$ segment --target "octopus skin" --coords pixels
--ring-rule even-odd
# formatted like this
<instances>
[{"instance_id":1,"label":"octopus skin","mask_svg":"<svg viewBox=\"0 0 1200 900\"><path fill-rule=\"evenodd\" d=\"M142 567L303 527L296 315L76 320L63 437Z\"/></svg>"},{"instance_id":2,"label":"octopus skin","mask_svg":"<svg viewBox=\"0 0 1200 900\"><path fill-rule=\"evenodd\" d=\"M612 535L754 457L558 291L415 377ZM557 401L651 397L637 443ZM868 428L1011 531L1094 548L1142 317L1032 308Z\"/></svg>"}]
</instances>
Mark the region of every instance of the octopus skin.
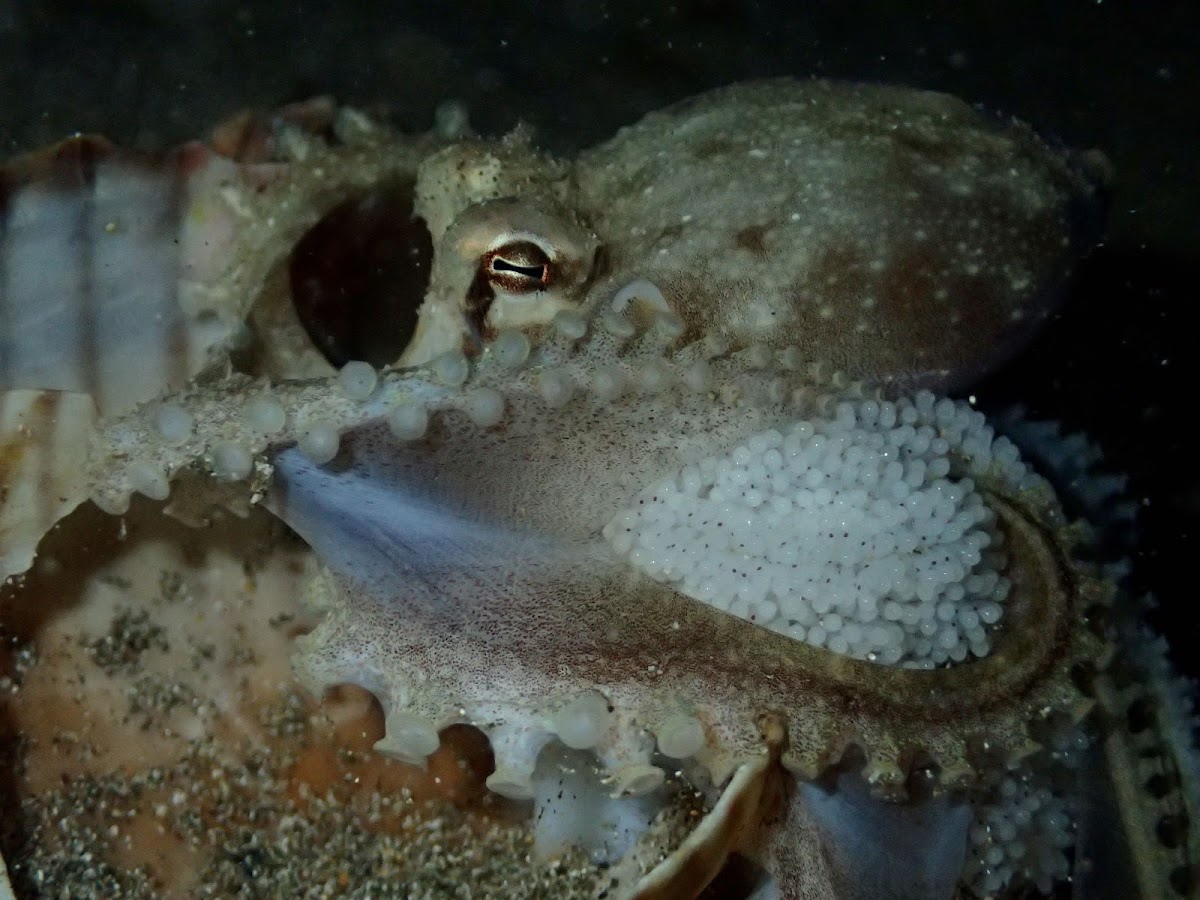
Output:
<instances>
[{"instance_id":1,"label":"octopus skin","mask_svg":"<svg viewBox=\"0 0 1200 900\"><path fill-rule=\"evenodd\" d=\"M694 838L655 868L614 887L632 897L683 896L700 890L733 851L757 859L781 897L867 896L882 863L864 864L850 848L876 823L902 866L918 871L934 846L962 847L965 805L984 797L993 774L1036 755L1047 734L1083 720L1110 652L1103 626L1113 586L1074 557L1078 540L1047 483L1008 459L967 406L913 390L959 386L1011 352L1048 308L1048 300L1087 241L1085 222L1098 204L1097 161L1053 152L1022 126L1001 127L943 95L822 82L737 85L654 115L573 161L547 159L519 135L499 143L432 136L407 143L374 132L343 149L293 135L288 163L256 163L250 190L247 169L229 168L213 202L233 218L224 266L179 286L183 307L234 325L244 320L265 349L258 374L221 370L221 344L182 390L165 381L156 400L131 399L95 426L81 491L116 514L134 493L266 505L307 541L325 568L312 590L324 620L297 644L296 675L313 692L352 682L376 694L388 719L378 750L420 763L450 724L471 724L488 735L497 764L489 785L509 796L530 796L539 750L559 740L595 754L598 775L617 797L653 793L671 759L720 798ZM951 447L955 477L975 483L1007 545L1012 595L987 657L929 671L895 668L813 647L692 599L611 552L604 526L639 494L691 465L804 421L867 420L882 403L935 431L961 420L978 442ZM407 181L434 243L433 264L415 335L394 366L358 379L336 373L310 346L277 273L281 254L342 197L393 180ZM887 888L902 897L956 890L953 853ZM814 787L857 753L860 773L824 807ZM14 376L5 387L89 391L90 384L43 385ZM930 842L906 849L901 835L919 821ZM933 797L906 799L920 775Z\"/></svg>"}]
</instances>

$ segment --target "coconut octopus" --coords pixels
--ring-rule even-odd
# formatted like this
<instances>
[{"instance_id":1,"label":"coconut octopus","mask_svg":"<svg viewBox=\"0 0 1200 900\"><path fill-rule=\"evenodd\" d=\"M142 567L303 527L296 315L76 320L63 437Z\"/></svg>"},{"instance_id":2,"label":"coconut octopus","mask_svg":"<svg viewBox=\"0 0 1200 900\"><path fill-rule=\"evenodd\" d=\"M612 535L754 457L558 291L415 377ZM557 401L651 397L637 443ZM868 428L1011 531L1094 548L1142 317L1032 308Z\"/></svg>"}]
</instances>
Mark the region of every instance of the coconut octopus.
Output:
<instances>
[{"instance_id":1,"label":"coconut octopus","mask_svg":"<svg viewBox=\"0 0 1200 900\"><path fill-rule=\"evenodd\" d=\"M298 536L267 551L289 603L301 594L309 625L269 640L313 698L355 684L383 715L374 751L435 772L446 737L468 726L487 737L486 789L534 813L531 866L581 847L586 861L540 889L477 886L475 896L902 898L1017 896L1075 886L1076 896L1183 896L1194 888L1196 770L1190 701L1109 568L1090 556L1085 525L1069 521L1051 483L968 402L946 397L1013 352L1045 316L1069 269L1097 238L1106 172L1100 155L1068 153L948 96L894 87L786 80L732 85L653 114L571 161L542 154L522 129L498 141L474 138L452 105L429 135L401 137L363 113L319 101L226 125L210 148L196 143L151 163L82 137L5 169L0 295L0 549L8 620L35 605L45 580L31 564L72 545L71 522L100 510L177 546L243 532L220 509L265 522L264 507ZM264 882L248 867L244 891L417 896L402 873L371 887L351 870L330 887ZM236 589L215 588L220 614L161 612L181 634L243 616ZM61 888L10 849L13 883L35 894ZM239 698L259 681L199 662L214 685ZM464 862L455 882L421 896L461 896L481 870ZM118 728L85 741L102 760L130 737ZM91 671L44 684L42 697L103 678ZM170 734L175 750L215 724L201 717ZM749 871L736 889L726 877L732 858Z\"/></svg>"}]
</instances>

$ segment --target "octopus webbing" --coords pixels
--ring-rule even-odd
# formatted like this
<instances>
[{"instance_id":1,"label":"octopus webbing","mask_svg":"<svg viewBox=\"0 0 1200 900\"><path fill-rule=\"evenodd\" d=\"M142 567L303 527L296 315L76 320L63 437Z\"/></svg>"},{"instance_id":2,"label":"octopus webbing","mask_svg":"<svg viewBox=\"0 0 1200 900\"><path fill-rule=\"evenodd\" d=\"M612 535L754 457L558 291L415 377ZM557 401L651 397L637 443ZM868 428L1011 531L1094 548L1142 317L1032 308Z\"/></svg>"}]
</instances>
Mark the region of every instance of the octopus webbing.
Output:
<instances>
[{"instance_id":1,"label":"octopus webbing","mask_svg":"<svg viewBox=\"0 0 1200 900\"><path fill-rule=\"evenodd\" d=\"M451 133L398 139L353 111L331 111L315 130L280 119L260 160L237 164L192 147L156 185L115 156L85 160L84 205L52 191L56 214L20 207L5 220L8 257L68 219L86 236L148 234L170 258L99 290L94 263L58 274L49 314L46 284L14 263L6 267L3 387L26 446L53 448L54 503L35 497L0 509L6 575L27 568L41 534L84 499L117 516L141 493L191 522L212 506L264 506L302 538L320 565L305 592L319 624L295 640L294 675L313 696L348 683L367 689L382 707L385 729L374 750L422 766L454 725L478 728L491 746L490 791L535 806L539 853L577 843L597 858L596 896L697 897L736 854L757 866L756 898L989 896L1052 887L1093 864L1076 831L1071 795L1094 706L1115 718L1122 679L1105 673L1126 618L1109 573L1086 557L1085 529L1070 523L1051 485L969 403L943 396L1009 355L1037 323L1090 238L1101 204L1103 161L1050 148L1022 125L996 123L953 98L895 88L781 80L733 86L657 113L570 162L545 156L520 132L496 143ZM372 203L406 192L433 245L416 325L382 366L355 357L377 337L320 317L326 286L310 257L342 250L314 239L330 221L379 221ZM1132 864L1145 897L1190 877L1191 835ZM707 797L708 812L679 840L666 783L680 778ZM153 221L96 211L137 185L158 198ZM1145 809L1113 771L1127 846L1138 848ZM1186 741L1163 739L1185 796L1194 786ZM24 491L31 462L17 453L10 480ZM1110 721L1109 758L1129 744Z\"/></svg>"}]
</instances>

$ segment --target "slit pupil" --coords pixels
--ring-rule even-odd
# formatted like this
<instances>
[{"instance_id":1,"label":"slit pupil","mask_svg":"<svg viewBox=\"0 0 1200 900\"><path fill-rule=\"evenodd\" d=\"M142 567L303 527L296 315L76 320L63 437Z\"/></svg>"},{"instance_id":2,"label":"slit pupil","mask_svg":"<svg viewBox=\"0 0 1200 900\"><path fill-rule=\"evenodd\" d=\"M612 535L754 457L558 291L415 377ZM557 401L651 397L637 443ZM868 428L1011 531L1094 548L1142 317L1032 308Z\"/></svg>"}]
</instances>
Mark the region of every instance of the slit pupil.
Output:
<instances>
[{"instance_id":1,"label":"slit pupil","mask_svg":"<svg viewBox=\"0 0 1200 900\"><path fill-rule=\"evenodd\" d=\"M510 262L498 257L493 259L492 267L494 271L499 272L514 273L538 282L543 280L545 269L545 265L522 265Z\"/></svg>"}]
</instances>

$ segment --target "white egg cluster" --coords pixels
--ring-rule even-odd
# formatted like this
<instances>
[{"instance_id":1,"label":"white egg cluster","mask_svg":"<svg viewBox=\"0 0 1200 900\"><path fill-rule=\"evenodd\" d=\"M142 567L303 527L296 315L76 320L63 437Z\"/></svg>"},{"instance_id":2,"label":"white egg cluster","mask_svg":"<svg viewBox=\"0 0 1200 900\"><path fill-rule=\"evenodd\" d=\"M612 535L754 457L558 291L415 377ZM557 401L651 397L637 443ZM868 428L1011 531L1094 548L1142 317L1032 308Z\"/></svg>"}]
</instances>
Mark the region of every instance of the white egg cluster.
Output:
<instances>
[{"instance_id":1,"label":"white egg cluster","mask_svg":"<svg viewBox=\"0 0 1200 900\"><path fill-rule=\"evenodd\" d=\"M1013 883L1032 884L1043 894L1049 894L1055 883L1066 880L1071 870L1067 852L1074 842L1073 823L1066 802L1029 776L1009 775L1000 782L996 802L980 809L969 833L970 844L963 880L976 896L992 897Z\"/></svg>"},{"instance_id":2,"label":"white egg cluster","mask_svg":"<svg viewBox=\"0 0 1200 900\"><path fill-rule=\"evenodd\" d=\"M694 598L816 646L881 663L927 668L989 653L991 630L1001 619L1010 585L1004 575L1003 537L969 474L997 464L1002 479L1016 486L1028 476L1011 443L994 437L981 416L966 405L921 393L914 401L839 403L833 416L755 435L724 456L705 459L644 492L603 529L612 547L640 570Z\"/></svg>"}]
</instances>

